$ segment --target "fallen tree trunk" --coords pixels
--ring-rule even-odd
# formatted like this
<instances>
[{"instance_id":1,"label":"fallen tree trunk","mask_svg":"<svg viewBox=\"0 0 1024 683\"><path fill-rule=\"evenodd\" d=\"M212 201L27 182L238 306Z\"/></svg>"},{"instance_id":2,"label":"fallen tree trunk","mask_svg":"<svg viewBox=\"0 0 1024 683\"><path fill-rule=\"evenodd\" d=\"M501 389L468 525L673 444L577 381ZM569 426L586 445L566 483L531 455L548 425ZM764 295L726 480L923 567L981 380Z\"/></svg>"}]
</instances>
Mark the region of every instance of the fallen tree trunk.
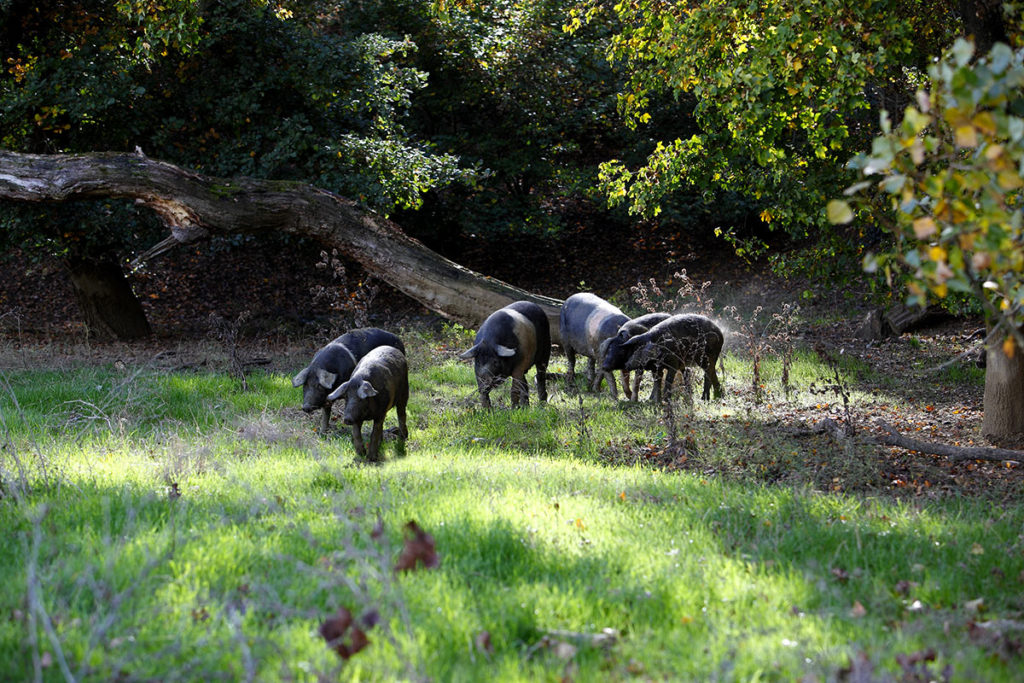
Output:
<instances>
[{"instance_id":1,"label":"fallen tree trunk","mask_svg":"<svg viewBox=\"0 0 1024 683\"><path fill-rule=\"evenodd\" d=\"M156 212L170 229L171 236L146 253L152 257L176 244L185 244L217 234L264 234L283 232L310 237L333 246L362 265L367 271L441 315L471 327L479 325L491 312L517 300L531 300L542 306L552 323L552 341L559 344L558 317L561 301L531 293L463 267L437 254L406 234L396 224L330 192L303 183L245 178L216 179L138 154L99 153L67 155L35 155L0 151L0 198L33 202L55 202L109 198L132 199Z\"/></svg>"}]
</instances>

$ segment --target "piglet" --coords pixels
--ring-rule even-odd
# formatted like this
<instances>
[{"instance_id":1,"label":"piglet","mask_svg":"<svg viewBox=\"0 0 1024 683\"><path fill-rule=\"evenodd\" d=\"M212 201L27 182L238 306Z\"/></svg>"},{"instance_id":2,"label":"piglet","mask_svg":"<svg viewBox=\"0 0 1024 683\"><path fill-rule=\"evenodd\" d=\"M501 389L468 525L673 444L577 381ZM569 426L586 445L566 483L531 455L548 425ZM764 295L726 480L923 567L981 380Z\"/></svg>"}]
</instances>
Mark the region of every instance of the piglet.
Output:
<instances>
[{"instance_id":1,"label":"piglet","mask_svg":"<svg viewBox=\"0 0 1024 683\"><path fill-rule=\"evenodd\" d=\"M688 366L696 366L704 370L703 400L709 400L713 387L716 398L722 396L722 388L715 368L724 345L724 336L720 328L711 320L703 316L694 314L672 315L646 332L635 336L623 342L622 347L630 354L625 364L627 370L650 370L657 373L666 372L664 383L664 398L668 400L674 375ZM655 401L660 401L662 397L658 381L655 381Z\"/></svg>"},{"instance_id":2,"label":"piglet","mask_svg":"<svg viewBox=\"0 0 1024 683\"><path fill-rule=\"evenodd\" d=\"M327 396L344 382L349 379L359 360L368 352L377 347L385 345L396 348L404 353L404 344L395 334L373 327L355 329L336 338L316 353L311 363L294 377L292 382L294 387L303 387L303 410L308 413L322 408L322 433L326 433L328 429L333 401Z\"/></svg>"},{"instance_id":3,"label":"piglet","mask_svg":"<svg viewBox=\"0 0 1024 683\"><path fill-rule=\"evenodd\" d=\"M360 359L349 379L329 394L328 400L335 401L344 396L343 423L352 427L352 439L356 453L372 461L380 460L380 448L383 436L383 422L388 411L394 406L398 419L400 436L403 441L408 438L406 412L409 396L408 367L404 353L398 349L390 346L380 346L369 351ZM364 443L361 430L362 422L372 420L373 424L368 448Z\"/></svg>"},{"instance_id":4,"label":"piglet","mask_svg":"<svg viewBox=\"0 0 1024 683\"><path fill-rule=\"evenodd\" d=\"M650 313L629 320L620 326L615 336L602 341L599 349L598 358L602 358L601 365L602 370L609 373L614 370L623 370L630 353L623 345L630 338L646 332L655 325L669 318L671 314L665 313ZM642 372L634 373L632 389L629 400L637 402ZM660 371L652 371L654 386L650 400L654 401L659 393L662 380Z\"/></svg>"}]
</instances>

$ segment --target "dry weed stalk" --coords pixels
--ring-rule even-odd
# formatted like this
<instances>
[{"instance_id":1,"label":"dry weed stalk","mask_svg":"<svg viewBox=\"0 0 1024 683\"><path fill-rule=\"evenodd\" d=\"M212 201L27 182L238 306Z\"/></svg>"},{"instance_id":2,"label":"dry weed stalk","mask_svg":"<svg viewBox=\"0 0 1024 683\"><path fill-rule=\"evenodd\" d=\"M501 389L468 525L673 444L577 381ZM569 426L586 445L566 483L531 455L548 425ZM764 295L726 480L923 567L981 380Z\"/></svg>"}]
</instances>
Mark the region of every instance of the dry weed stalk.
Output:
<instances>
[{"instance_id":1,"label":"dry weed stalk","mask_svg":"<svg viewBox=\"0 0 1024 683\"><path fill-rule=\"evenodd\" d=\"M334 286L316 285L310 289L314 305L326 305L331 312L345 316L348 328L366 327L369 322L369 310L381 287L370 277L359 279L353 287L343 262L339 257L338 249L333 249L329 255L326 251L321 251L320 260L315 267L319 270L328 270Z\"/></svg>"},{"instance_id":2,"label":"dry weed stalk","mask_svg":"<svg viewBox=\"0 0 1024 683\"><path fill-rule=\"evenodd\" d=\"M791 303L784 303L779 311L764 318L765 308L757 305L749 316L744 316L735 305L724 307L722 316L731 323L730 337L739 341L751 358L751 388L756 404L763 398L765 386L762 377L762 362L767 355L776 355L781 361L781 382L787 395L791 392L790 373L794 353L795 329L798 315L800 310L799 306Z\"/></svg>"},{"instance_id":3,"label":"dry weed stalk","mask_svg":"<svg viewBox=\"0 0 1024 683\"><path fill-rule=\"evenodd\" d=\"M685 310L713 317L714 307L714 300L710 295L711 281L704 281L700 286L687 275L686 268L674 273L673 278L680 283L675 296L668 295L660 288L654 278L650 278L647 283L639 282L631 288L635 300L642 309L649 313Z\"/></svg>"}]
</instances>

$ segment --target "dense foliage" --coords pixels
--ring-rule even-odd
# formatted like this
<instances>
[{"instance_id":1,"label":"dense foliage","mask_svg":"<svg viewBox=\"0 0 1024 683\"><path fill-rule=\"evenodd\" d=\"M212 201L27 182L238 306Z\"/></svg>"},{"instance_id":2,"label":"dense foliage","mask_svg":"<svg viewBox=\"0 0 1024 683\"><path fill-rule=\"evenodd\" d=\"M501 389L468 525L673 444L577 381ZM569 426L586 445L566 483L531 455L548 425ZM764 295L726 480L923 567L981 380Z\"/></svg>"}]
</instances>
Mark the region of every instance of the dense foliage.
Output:
<instances>
[{"instance_id":1,"label":"dense foliage","mask_svg":"<svg viewBox=\"0 0 1024 683\"><path fill-rule=\"evenodd\" d=\"M416 46L407 39L385 37L369 30L347 33L318 31L292 18L288 11L251 0L231 0L216 3L66 2L0 4L5 69L0 77L0 142L5 148L36 152L110 150L140 152L215 175L304 180L361 200L378 209L417 206L425 189L468 176L450 155L439 154L409 134L404 123L413 93L423 87L427 74L405 63ZM107 223L114 231L97 243L99 252L132 239L133 225L117 214ZM9 220L5 236L18 244L39 234L40 224ZM44 240L58 251L85 234L61 228L45 231ZM66 224L51 217L50 225Z\"/></svg>"},{"instance_id":2,"label":"dense foliage","mask_svg":"<svg viewBox=\"0 0 1024 683\"><path fill-rule=\"evenodd\" d=\"M762 221L799 236L823 226L821 207L837 183L843 183L845 161L864 145L874 129L872 111L901 101L919 69L956 31L959 23L949 3L923 3L913 0L890 3L856 3L843 0L793 0L742 4L724 0L697 3L655 2L620 2L613 7L622 28L610 45L609 56L629 72L628 86L619 101L629 125L642 126L649 120L649 105L653 96L668 92L696 117L697 129L691 136L661 140L644 164L637 169L619 161L606 162L602 170L602 182L613 202L626 202L635 213L657 215L666 197L689 185L711 192L733 191L758 204ZM594 3L574 17L573 27L602 16L604 3Z\"/></svg>"},{"instance_id":3,"label":"dense foliage","mask_svg":"<svg viewBox=\"0 0 1024 683\"><path fill-rule=\"evenodd\" d=\"M473 232L489 240L519 233L551 234L580 219L627 225L626 211L688 231L723 234L748 249L766 246L748 238L767 226L817 245L809 262L836 268L881 238L870 226L834 229L822 211L828 199L855 180L845 161L871 145L880 111L901 112L927 78L927 66L969 22L958 2L820 0L665 2L402 0L394 2L266 0L73 2L1 1L0 146L25 151L139 150L148 155L218 175L303 180L360 200L373 209L396 213L413 233L439 244ZM2 208L3 240L52 252L109 254L152 241L139 237L154 228L131 207L109 202L89 209ZM104 233L84 229L99 222L112 228Z\"/></svg>"},{"instance_id":4,"label":"dense foliage","mask_svg":"<svg viewBox=\"0 0 1024 683\"><path fill-rule=\"evenodd\" d=\"M983 304L991 320L1005 325L1004 333L1015 334L1024 318L1024 238L1021 211L1024 153L1024 51L998 42L988 54L974 61L974 45L960 41L930 69L928 87L918 92L916 105L907 106L901 122L894 126L886 115L882 121L883 134L874 140L871 153L858 156L849 165L868 178L848 188L847 194L861 196L875 189L883 202L862 202L863 220L888 220L899 245L892 258L871 256L866 263L869 269L896 264L907 266L912 300L923 303L928 293L941 299L957 291ZM836 222L850 222L856 217L850 203L837 199L829 203L829 216ZM1013 337L1007 337L1007 351L1013 354Z\"/></svg>"}]
</instances>

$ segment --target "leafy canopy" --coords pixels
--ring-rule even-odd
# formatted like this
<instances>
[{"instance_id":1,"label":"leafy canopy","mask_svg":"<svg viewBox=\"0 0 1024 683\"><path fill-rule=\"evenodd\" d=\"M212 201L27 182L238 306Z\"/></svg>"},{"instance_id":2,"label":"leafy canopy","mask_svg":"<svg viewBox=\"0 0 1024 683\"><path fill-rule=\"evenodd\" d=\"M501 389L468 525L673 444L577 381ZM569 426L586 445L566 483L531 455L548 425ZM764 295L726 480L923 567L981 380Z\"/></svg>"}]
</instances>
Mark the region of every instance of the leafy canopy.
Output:
<instances>
[{"instance_id":1,"label":"leafy canopy","mask_svg":"<svg viewBox=\"0 0 1024 683\"><path fill-rule=\"evenodd\" d=\"M866 259L867 269L890 268L897 262L909 267L910 301L923 304L929 293L942 299L952 292L964 293L982 303L992 322L1006 326L1004 332L1015 334L1024 320L1024 230L1021 211L1024 178L1024 50L997 43L988 54L974 61L974 45L961 39L929 69L928 89L917 92L917 104L906 107L902 121L894 127L886 114L882 119L882 135L873 140L871 153L854 157L849 166L867 178L846 190L855 203L837 199L828 203L828 216L838 223L879 216L889 221L898 243L894 254ZM1012 337L1007 338L1007 352L1013 353Z\"/></svg>"},{"instance_id":2,"label":"leafy canopy","mask_svg":"<svg viewBox=\"0 0 1024 683\"><path fill-rule=\"evenodd\" d=\"M759 202L763 222L780 224L795 235L824 222L820 208L832 187L845 175L843 164L868 137L867 112L882 99L901 89L908 76L906 69L926 58L928 45L943 43L955 26L944 3L821 0L665 2L621 0L612 8L622 27L609 46L608 56L629 70L629 84L620 98L620 107L631 126L645 125L652 96L665 92L691 103L700 131L690 137L659 141L643 166L632 170L619 160L604 164L601 181L612 203L627 203L635 214L656 215L668 194L688 185L708 191L732 190ZM573 16L568 29L573 30L600 14L602 3L595 2Z\"/></svg>"}]
</instances>

